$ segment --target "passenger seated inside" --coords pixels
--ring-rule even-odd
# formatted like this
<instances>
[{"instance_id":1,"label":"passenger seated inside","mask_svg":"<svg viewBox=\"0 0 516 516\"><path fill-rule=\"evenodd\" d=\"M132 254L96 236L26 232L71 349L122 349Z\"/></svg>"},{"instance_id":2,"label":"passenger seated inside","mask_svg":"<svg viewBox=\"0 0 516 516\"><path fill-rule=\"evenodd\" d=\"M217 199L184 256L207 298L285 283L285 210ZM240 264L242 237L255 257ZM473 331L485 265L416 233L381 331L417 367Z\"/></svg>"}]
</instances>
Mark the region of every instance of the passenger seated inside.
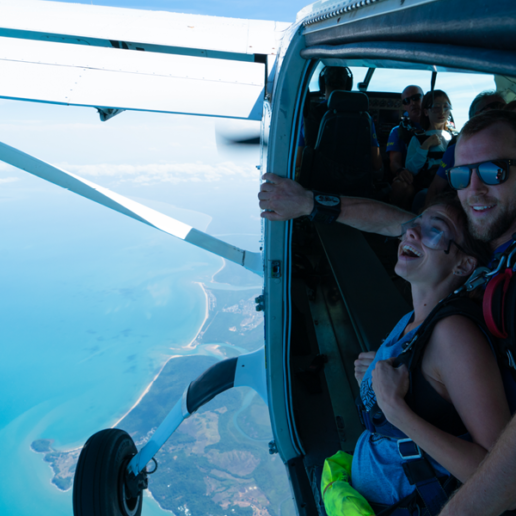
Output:
<instances>
[{"instance_id":1,"label":"passenger seated inside","mask_svg":"<svg viewBox=\"0 0 516 516\"><path fill-rule=\"evenodd\" d=\"M439 168L427 192L425 203L426 206L430 205L435 197L445 191L448 187L448 180L446 175L447 171L454 166L454 161L455 143L451 142L444 154ZM509 105L506 106L505 101L501 95L495 91L484 91L477 95L472 102L469 109L469 119L483 112L494 109L508 109ZM516 101L514 107L516 109Z\"/></svg>"},{"instance_id":2,"label":"passenger seated inside","mask_svg":"<svg viewBox=\"0 0 516 516\"><path fill-rule=\"evenodd\" d=\"M430 482L439 502L435 514L454 488L454 479L464 482L470 477L493 446L510 417L509 409L497 360L484 333L471 318L456 314L438 320L426 341L417 340L407 349L417 331L438 304L462 285L477 266L489 260L489 248L469 235L466 216L456 196L447 192L421 215L403 225L395 272L411 284L414 310L402 318L376 352L361 353L355 363L355 375L360 386L360 398L367 429L359 438L354 452L351 477L353 487L369 501L376 513L401 501L400 507L410 507L404 514L428 514L422 501L426 493L431 499ZM408 350L421 358L412 365L410 378L406 366L394 367L394 359L409 355ZM383 422L374 416L378 406L383 414ZM417 479L421 474L429 478L420 486ZM436 114L446 112L441 104ZM418 342L425 346L418 350Z\"/></svg>"},{"instance_id":3,"label":"passenger seated inside","mask_svg":"<svg viewBox=\"0 0 516 516\"><path fill-rule=\"evenodd\" d=\"M389 162L391 174L394 178L400 176L405 182L412 183L413 179L413 175L405 167L407 148L412 138L416 133L423 132L420 124L421 110L421 104L424 93L420 86L410 85L403 90L401 97L402 105L406 110L404 113L399 125L394 127L389 134L386 150L389 155Z\"/></svg>"},{"instance_id":4,"label":"passenger seated inside","mask_svg":"<svg viewBox=\"0 0 516 516\"><path fill-rule=\"evenodd\" d=\"M408 147L405 167L414 175L412 184L399 176L394 180L392 188L392 197L394 203L406 209L410 209L416 213L423 207L426 193L439 167L445 151L453 135L452 131L448 124L452 107L449 98L443 90L434 90L427 93L424 97L422 103L421 125L425 132L413 136Z\"/></svg>"},{"instance_id":5,"label":"passenger seated inside","mask_svg":"<svg viewBox=\"0 0 516 516\"><path fill-rule=\"evenodd\" d=\"M314 104L308 96L304 110L297 151L296 160L296 179L299 180L299 173L301 169L303 153L306 147L313 149L315 148L322 119L328 109L328 101L331 94L335 91L351 91L353 84L353 76L351 70L346 67L328 67L323 68L319 76L319 88L321 93L324 93L324 100L318 104ZM371 159L373 170L377 173L379 180L382 169L382 161L374 124L372 121L371 136Z\"/></svg>"}]
</instances>

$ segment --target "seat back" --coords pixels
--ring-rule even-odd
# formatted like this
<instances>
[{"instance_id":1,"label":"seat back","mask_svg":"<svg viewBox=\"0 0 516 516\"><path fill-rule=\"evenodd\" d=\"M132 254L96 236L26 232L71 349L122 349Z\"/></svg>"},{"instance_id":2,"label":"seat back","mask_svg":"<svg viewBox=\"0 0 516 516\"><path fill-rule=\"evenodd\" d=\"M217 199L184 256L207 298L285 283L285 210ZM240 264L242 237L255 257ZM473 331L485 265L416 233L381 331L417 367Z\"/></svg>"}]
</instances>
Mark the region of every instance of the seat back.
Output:
<instances>
[{"instance_id":1,"label":"seat back","mask_svg":"<svg viewBox=\"0 0 516 516\"><path fill-rule=\"evenodd\" d=\"M333 91L330 96L327 109L320 123L317 140L313 149L309 145L305 148L299 182L307 188L337 194L371 197L373 193L373 173L371 155L371 119L368 113L368 97L363 93L342 91Z\"/></svg>"}]
</instances>

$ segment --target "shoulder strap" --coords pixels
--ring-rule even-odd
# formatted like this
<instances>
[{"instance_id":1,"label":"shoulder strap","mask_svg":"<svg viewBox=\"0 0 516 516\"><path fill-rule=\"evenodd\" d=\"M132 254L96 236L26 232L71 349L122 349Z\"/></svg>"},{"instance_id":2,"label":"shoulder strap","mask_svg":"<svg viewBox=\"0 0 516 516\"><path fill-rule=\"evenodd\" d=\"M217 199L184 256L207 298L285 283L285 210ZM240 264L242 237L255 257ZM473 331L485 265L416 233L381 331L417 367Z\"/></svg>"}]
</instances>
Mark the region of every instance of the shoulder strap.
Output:
<instances>
[{"instance_id":1,"label":"shoulder strap","mask_svg":"<svg viewBox=\"0 0 516 516\"><path fill-rule=\"evenodd\" d=\"M400 139L408 146L413 136L415 135L416 131L414 127L411 123L409 117L402 117L399 124L398 129L398 135Z\"/></svg>"},{"instance_id":2,"label":"shoulder strap","mask_svg":"<svg viewBox=\"0 0 516 516\"><path fill-rule=\"evenodd\" d=\"M417 331L412 340L408 343L406 348L395 361L395 366L405 364L411 373L421 360L425 349L429 341L436 324L441 320L447 317L455 315L461 315L467 317L480 327L484 333L488 334L483 318L482 309L479 305L467 296L452 294L440 302L432 311Z\"/></svg>"},{"instance_id":3,"label":"shoulder strap","mask_svg":"<svg viewBox=\"0 0 516 516\"><path fill-rule=\"evenodd\" d=\"M420 144L422 144L430 137L424 133L421 134L414 134L414 135L418 140Z\"/></svg>"}]
</instances>

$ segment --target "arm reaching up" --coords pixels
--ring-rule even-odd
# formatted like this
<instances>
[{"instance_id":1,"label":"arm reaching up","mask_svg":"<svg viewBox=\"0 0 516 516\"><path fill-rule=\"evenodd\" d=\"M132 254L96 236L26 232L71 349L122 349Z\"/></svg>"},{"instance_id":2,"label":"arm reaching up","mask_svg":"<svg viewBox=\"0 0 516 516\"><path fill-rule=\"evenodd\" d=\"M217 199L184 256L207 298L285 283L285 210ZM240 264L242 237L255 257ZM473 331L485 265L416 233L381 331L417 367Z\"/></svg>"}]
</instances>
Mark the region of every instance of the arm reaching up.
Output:
<instances>
[{"instance_id":1,"label":"arm reaching up","mask_svg":"<svg viewBox=\"0 0 516 516\"><path fill-rule=\"evenodd\" d=\"M266 182L262 183L258 197L260 201L260 208L267 211L262 212L261 216L271 221L284 221L306 215L310 215L314 207L313 192L305 189L297 182L267 172L263 177ZM388 204L370 199L341 196L341 211L338 221L363 231L381 234L387 236L398 236L401 232L401 224L413 218L414 214Z\"/></svg>"}]
</instances>

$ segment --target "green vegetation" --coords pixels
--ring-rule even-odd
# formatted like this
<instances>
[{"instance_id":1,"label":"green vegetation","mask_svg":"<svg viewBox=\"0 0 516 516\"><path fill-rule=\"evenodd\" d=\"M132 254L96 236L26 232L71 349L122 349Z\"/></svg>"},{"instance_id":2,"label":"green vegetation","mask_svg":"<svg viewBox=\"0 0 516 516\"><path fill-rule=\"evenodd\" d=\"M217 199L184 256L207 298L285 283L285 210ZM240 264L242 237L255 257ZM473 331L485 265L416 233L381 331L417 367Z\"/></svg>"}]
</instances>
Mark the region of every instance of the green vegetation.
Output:
<instances>
[{"instance_id":1,"label":"green vegetation","mask_svg":"<svg viewBox=\"0 0 516 516\"><path fill-rule=\"evenodd\" d=\"M244 436L234 424L235 413L240 410L249 388L239 388L222 393L185 421L171 437L156 456L159 468L149 479L149 490L161 506L178 514L190 514L194 516L274 516L288 513L287 504L282 504L290 495L284 467L278 455L269 456L267 440L271 435L268 409L259 396L255 396L249 405L237 415L237 423ZM217 361L216 357L199 355L171 358L142 400L117 426L131 435L139 448L143 445L181 397L189 383ZM255 311L254 298L261 293L253 290L237 291L210 290L210 315L197 338L195 345L225 343L251 352L263 343L263 315ZM45 459L52 467L55 474L53 482L60 489L70 489L79 451L62 453L53 449L49 440L41 439L31 444L34 450L45 454ZM236 356L239 352L228 347L220 348L226 356Z\"/></svg>"}]
</instances>

